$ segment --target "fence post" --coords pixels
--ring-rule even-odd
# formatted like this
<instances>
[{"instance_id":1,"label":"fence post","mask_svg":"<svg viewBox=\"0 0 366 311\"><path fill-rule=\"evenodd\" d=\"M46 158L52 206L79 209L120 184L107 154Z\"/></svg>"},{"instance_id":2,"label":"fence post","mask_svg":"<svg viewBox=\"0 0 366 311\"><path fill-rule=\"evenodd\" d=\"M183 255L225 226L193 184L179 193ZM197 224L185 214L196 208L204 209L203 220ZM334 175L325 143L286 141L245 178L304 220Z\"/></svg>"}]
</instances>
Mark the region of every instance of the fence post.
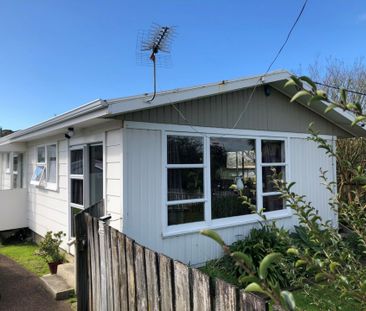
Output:
<instances>
[{"instance_id":1,"label":"fence post","mask_svg":"<svg viewBox=\"0 0 366 311\"><path fill-rule=\"evenodd\" d=\"M100 305L101 310L108 310L107 301L107 285L106 264L106 257L105 228L106 224L103 221L99 220L99 230L100 254L100 273L101 277L100 282L101 282Z\"/></svg>"},{"instance_id":2,"label":"fence post","mask_svg":"<svg viewBox=\"0 0 366 311\"><path fill-rule=\"evenodd\" d=\"M76 241L75 245L76 265L76 282L77 306L77 310L80 311L89 310L88 302L89 302L88 265L87 237L87 229L86 218L84 212L75 215L75 231Z\"/></svg>"}]
</instances>

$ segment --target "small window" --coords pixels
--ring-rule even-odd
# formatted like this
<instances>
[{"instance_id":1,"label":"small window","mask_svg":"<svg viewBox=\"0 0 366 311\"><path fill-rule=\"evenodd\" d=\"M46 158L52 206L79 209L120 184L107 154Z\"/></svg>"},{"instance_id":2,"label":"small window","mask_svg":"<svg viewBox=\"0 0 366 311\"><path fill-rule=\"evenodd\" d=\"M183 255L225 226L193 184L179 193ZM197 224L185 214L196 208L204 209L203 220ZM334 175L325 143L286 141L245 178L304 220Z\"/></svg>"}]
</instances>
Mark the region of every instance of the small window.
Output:
<instances>
[{"instance_id":1,"label":"small window","mask_svg":"<svg viewBox=\"0 0 366 311\"><path fill-rule=\"evenodd\" d=\"M284 180L286 176L285 142L278 140L262 140L261 146L262 148L262 181L263 203L263 207L265 212L280 210L285 208L284 200L280 196L280 194L273 183L273 173L280 174Z\"/></svg>"},{"instance_id":2,"label":"small window","mask_svg":"<svg viewBox=\"0 0 366 311\"><path fill-rule=\"evenodd\" d=\"M33 175L31 179L31 184L38 186L41 184L45 171L45 166L43 165L37 165L34 171Z\"/></svg>"},{"instance_id":3,"label":"small window","mask_svg":"<svg viewBox=\"0 0 366 311\"><path fill-rule=\"evenodd\" d=\"M34 170L34 172L31 180L31 184L38 186L42 185L47 189L56 190L57 184L57 145L55 144L48 145L38 146L36 152L37 164Z\"/></svg>"}]
</instances>

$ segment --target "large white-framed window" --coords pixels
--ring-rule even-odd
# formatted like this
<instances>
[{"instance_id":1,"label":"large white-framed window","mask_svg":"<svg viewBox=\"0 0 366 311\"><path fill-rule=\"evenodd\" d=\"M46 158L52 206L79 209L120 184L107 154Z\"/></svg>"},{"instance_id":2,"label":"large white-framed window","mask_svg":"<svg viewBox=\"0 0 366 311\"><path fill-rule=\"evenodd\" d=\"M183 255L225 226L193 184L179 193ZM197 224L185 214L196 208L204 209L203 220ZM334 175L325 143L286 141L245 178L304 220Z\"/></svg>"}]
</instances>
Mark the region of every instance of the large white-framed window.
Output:
<instances>
[{"instance_id":1,"label":"large white-framed window","mask_svg":"<svg viewBox=\"0 0 366 311\"><path fill-rule=\"evenodd\" d=\"M45 189L52 190L56 191L58 186L58 156L57 158L58 150L57 143L50 143L52 144L41 145L36 147L36 157L37 161L30 183L34 185L44 187Z\"/></svg>"},{"instance_id":2,"label":"large white-framed window","mask_svg":"<svg viewBox=\"0 0 366 311\"><path fill-rule=\"evenodd\" d=\"M273 173L273 169L282 174L283 179L288 180L288 137L265 137L238 135L205 134L169 131L163 131L163 194L164 200L163 235L177 234L187 232L191 232L206 227L222 227L257 221L258 217L246 206L242 204L237 194L230 186L234 184L248 197L258 210L264 208L269 217L283 217L291 215L284 202L279 196L271 180Z\"/></svg>"}]
</instances>

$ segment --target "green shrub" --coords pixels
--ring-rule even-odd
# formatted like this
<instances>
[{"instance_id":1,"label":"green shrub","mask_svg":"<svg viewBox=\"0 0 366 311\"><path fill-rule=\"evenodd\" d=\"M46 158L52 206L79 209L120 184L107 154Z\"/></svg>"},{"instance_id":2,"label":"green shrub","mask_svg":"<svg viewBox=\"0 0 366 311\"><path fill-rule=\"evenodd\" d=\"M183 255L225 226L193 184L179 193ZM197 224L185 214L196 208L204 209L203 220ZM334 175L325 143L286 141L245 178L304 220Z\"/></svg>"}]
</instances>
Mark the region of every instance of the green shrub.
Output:
<instances>
[{"instance_id":1,"label":"green shrub","mask_svg":"<svg viewBox=\"0 0 366 311\"><path fill-rule=\"evenodd\" d=\"M55 233L52 234L52 231L48 231L45 236L44 238L40 243L39 250L35 254L41 257L48 263L61 263L65 261L65 255L61 252L60 247L62 240L63 237L67 235L62 232L62 231Z\"/></svg>"}]
</instances>

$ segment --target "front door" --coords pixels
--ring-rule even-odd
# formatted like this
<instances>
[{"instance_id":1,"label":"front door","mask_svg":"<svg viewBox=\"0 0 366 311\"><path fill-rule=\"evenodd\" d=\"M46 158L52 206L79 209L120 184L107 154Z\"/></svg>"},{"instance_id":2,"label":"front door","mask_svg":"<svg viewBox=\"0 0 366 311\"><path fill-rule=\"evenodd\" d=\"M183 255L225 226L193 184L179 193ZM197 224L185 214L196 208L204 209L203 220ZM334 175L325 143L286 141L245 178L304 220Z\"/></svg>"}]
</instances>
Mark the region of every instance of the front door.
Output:
<instances>
[{"instance_id":1,"label":"front door","mask_svg":"<svg viewBox=\"0 0 366 311\"><path fill-rule=\"evenodd\" d=\"M82 209L87 208L103 199L103 146L100 142L95 144L91 144L71 147L70 154L70 202L71 228L70 232L72 237L75 236L74 223L74 215L80 212Z\"/></svg>"}]
</instances>

